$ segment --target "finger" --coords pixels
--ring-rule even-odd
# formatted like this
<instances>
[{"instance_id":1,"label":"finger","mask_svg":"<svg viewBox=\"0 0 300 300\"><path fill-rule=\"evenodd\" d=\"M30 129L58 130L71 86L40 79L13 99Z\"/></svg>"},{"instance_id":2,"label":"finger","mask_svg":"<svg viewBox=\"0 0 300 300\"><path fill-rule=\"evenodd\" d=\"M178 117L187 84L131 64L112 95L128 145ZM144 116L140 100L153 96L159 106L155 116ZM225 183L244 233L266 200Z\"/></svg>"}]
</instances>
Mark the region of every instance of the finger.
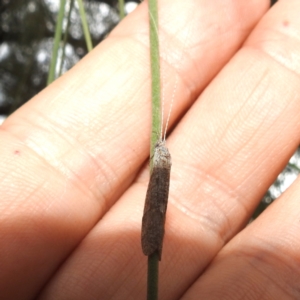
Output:
<instances>
[{"instance_id":1,"label":"finger","mask_svg":"<svg viewBox=\"0 0 300 300\"><path fill-rule=\"evenodd\" d=\"M260 136L261 142L252 137L251 144L247 143L248 156L244 153L245 160L236 159L236 168L231 164L236 176L230 176L226 179L234 185L238 184L239 196L239 201L249 212L248 217L270 183L299 144L299 101L300 97L299 80L300 61L299 42L300 33L299 28L299 19L296 12L299 8L299 1L280 1L262 20L246 42L245 47L241 52L253 53L261 68L262 56L269 65L267 73L276 74L277 80L272 76L259 82L261 86L270 81L267 92L254 104L258 107L251 114L253 120L264 111L260 104L267 105L268 116L262 120L259 128L255 129L255 135ZM288 192L277 205L270 209L267 214L257 220L234 239L220 252L210 268L198 280L182 299L198 299L200 294L204 299L243 299L247 297L254 299L299 299L299 291L295 288L299 283L298 269L290 267L300 259L293 250L297 248L297 244L292 241L295 236L296 230L290 229L291 222L296 222L296 216L300 213L295 200L291 206L286 204L292 192ZM232 216L230 226L223 226L222 236L238 226L231 225L238 221L248 219L243 216L243 208L238 209L232 205L227 205L227 220ZM212 222L218 222L218 218L212 218ZM237 152L233 151L236 156L243 151ZM223 165L218 171L222 174ZM249 77L244 80L249 84ZM236 178L240 178L240 182L236 182ZM244 175L241 169L247 172ZM248 120L244 118L243 124ZM284 209L285 204L288 208Z\"/></svg>"},{"instance_id":2,"label":"finger","mask_svg":"<svg viewBox=\"0 0 300 300\"><path fill-rule=\"evenodd\" d=\"M299 1L281 1L278 5L268 12L251 34L244 46L209 87L202 96L201 101L186 117L191 117L188 123L182 122L182 128L178 127L178 131L187 132L190 128L190 136L179 134L173 143L184 145L178 154L178 160L183 161L187 156L191 159L180 166L180 181L188 184L175 184L173 197L176 208L195 222L194 226L190 225L190 247L186 246L188 239L183 250L186 256L190 255L189 262L194 266L192 275L199 276L214 256L248 221L263 195L287 162L298 146L300 141L298 132L300 128L299 117L300 94L299 83L300 58L299 45L299 19L296 12L299 8ZM172 231L176 232L184 220L176 216L176 225ZM178 253L178 248L174 242L171 254ZM192 147L191 139L200 147ZM200 294L196 292L191 294L196 298ZM285 51L289 54L282 58ZM171 270L175 275L177 270ZM193 122L196 126L192 127Z\"/></svg>"},{"instance_id":3,"label":"finger","mask_svg":"<svg viewBox=\"0 0 300 300\"><path fill-rule=\"evenodd\" d=\"M204 275L193 285L183 299L198 299L200 294L202 298L211 300L216 299L232 300L249 298L250 299L300 299L300 294L299 287L300 281L299 266L300 258L299 225L300 207L299 203L300 191L300 180L298 179L293 185L260 216L250 225L227 244L225 248L220 252Z\"/></svg>"},{"instance_id":4,"label":"finger","mask_svg":"<svg viewBox=\"0 0 300 300\"><path fill-rule=\"evenodd\" d=\"M90 291L91 298L100 295L104 298L124 298L128 297L139 298L143 296L145 282L140 279L145 277L144 270L144 260L141 255L139 241L142 206L141 200L145 195L145 187L137 184L125 194L101 221L98 225L82 243L72 258L64 266L40 299L59 299L65 297L75 299L84 297L86 289ZM195 244L194 237L205 233L204 226L199 225L197 218L188 218L184 215L180 215L179 210L171 204L170 212L167 218L167 231L165 251L172 257L169 261L173 261L173 265L164 271L162 282L162 298L171 299L183 292L199 272L199 264L194 263L199 260L199 240ZM186 125L181 125L174 133L171 138L170 145L175 154L173 156L175 170L172 183L175 187L176 192L178 192L178 186L184 182L192 183L196 185L197 177L192 173L177 171L183 166L183 162L178 156L182 148L186 151L191 148L203 132L191 132L191 126L197 125L199 121L199 106L194 106L197 111L191 121L184 120ZM205 244L202 252L205 264L215 254L210 254L209 236L205 236ZM185 186L178 197L182 196L182 201L190 200L192 205L197 203L194 197L189 199L190 193ZM196 154L186 157L187 166L195 166L195 168L189 167L193 171L197 169L198 160L192 162ZM213 247L212 251L217 251L224 242L217 239L211 241ZM176 147L177 134L189 142ZM257 11L264 8L261 2L251 4L253 9ZM179 271L180 265L183 261L180 257L185 255L186 269ZM241 6L248 17L251 15L243 3ZM229 105L232 100L231 95L227 94L225 99ZM215 113L214 111L206 109L204 116ZM210 102L209 97L203 96L200 101ZM192 226L191 234L187 234L188 226ZM175 179L182 175L180 182ZM239 15L244 21L246 16ZM228 115L226 123L232 115ZM175 219L179 212L179 220ZM77 282L80 277L80 286ZM171 289L174 285L176 281L176 287ZM194 251L191 246L196 246ZM80 274L85 274L84 279ZM237 223L241 225L241 219ZM180 246L181 242L185 246Z\"/></svg>"}]
</instances>

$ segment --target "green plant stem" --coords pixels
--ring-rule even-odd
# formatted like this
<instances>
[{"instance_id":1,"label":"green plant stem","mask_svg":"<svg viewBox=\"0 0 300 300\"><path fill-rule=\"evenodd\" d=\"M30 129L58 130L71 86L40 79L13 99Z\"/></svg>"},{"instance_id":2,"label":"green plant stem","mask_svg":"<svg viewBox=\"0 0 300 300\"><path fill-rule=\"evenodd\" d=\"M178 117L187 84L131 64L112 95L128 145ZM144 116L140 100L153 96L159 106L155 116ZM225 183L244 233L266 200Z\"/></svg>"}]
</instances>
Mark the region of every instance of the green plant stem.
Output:
<instances>
[{"instance_id":1,"label":"green plant stem","mask_svg":"<svg viewBox=\"0 0 300 300\"><path fill-rule=\"evenodd\" d=\"M68 0L70 1L70 5L67 19L67 23L66 28L64 32L63 39L62 53L60 65L59 72L59 76L61 76L62 72L63 64L65 57L65 52L68 35L68 32L70 24L71 13L74 5L74 0Z\"/></svg>"},{"instance_id":2,"label":"green plant stem","mask_svg":"<svg viewBox=\"0 0 300 300\"><path fill-rule=\"evenodd\" d=\"M82 25L85 39L87 47L88 52L90 52L92 50L93 46L92 47L92 42L90 34L88 27L86 16L84 8L83 1L81 0L77 0L78 2Z\"/></svg>"},{"instance_id":3,"label":"green plant stem","mask_svg":"<svg viewBox=\"0 0 300 300\"><path fill-rule=\"evenodd\" d=\"M62 27L65 9L65 6L66 0L61 0L60 3L60 7L57 21L56 25L54 41L50 66L47 82L47 85L54 81L55 77L55 70L57 61L59 45L60 43L62 31Z\"/></svg>"},{"instance_id":4,"label":"green plant stem","mask_svg":"<svg viewBox=\"0 0 300 300\"><path fill-rule=\"evenodd\" d=\"M149 11L150 33L150 55L151 67L152 89L152 127L151 144L150 153L151 157L153 156L155 144L160 139L161 123L161 108L160 85L160 61L159 48L158 25L158 13L157 0L149 0ZM151 171L152 169L152 164L150 161Z\"/></svg>"},{"instance_id":5,"label":"green plant stem","mask_svg":"<svg viewBox=\"0 0 300 300\"><path fill-rule=\"evenodd\" d=\"M148 257L148 269L147 288L147 300L157 300L158 298L158 283L159 263L159 256L157 252L155 252L155 253L149 256Z\"/></svg>"},{"instance_id":6,"label":"green plant stem","mask_svg":"<svg viewBox=\"0 0 300 300\"><path fill-rule=\"evenodd\" d=\"M125 16L125 7L124 0L118 0L119 16L120 20L122 20Z\"/></svg>"},{"instance_id":7,"label":"green plant stem","mask_svg":"<svg viewBox=\"0 0 300 300\"><path fill-rule=\"evenodd\" d=\"M295 164L293 164L289 162L288 165L289 167L293 169L299 173L300 171L299 167Z\"/></svg>"},{"instance_id":8,"label":"green plant stem","mask_svg":"<svg viewBox=\"0 0 300 300\"><path fill-rule=\"evenodd\" d=\"M149 10L150 39L150 55L151 67L152 89L152 129L150 151L150 157L153 158L154 149L155 145L160 138L161 128L161 111L160 78L160 62L159 47L158 24L158 11L157 0L149 0L148 4ZM158 284L159 262L159 256L157 252L149 256L148 259L147 300L158 300ZM150 163L150 172L152 172L153 162L151 158Z\"/></svg>"}]
</instances>

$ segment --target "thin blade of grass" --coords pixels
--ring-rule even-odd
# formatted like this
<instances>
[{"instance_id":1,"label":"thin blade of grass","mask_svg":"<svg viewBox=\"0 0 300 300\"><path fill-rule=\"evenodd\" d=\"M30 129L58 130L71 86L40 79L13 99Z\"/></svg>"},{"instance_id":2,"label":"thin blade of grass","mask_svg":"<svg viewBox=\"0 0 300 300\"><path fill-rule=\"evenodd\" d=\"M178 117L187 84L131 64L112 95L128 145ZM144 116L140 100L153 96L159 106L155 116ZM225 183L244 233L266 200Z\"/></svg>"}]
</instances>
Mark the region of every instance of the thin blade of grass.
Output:
<instances>
[{"instance_id":1,"label":"thin blade of grass","mask_svg":"<svg viewBox=\"0 0 300 300\"><path fill-rule=\"evenodd\" d=\"M124 0L118 0L119 16L119 17L121 21L125 16L125 5Z\"/></svg>"},{"instance_id":2,"label":"thin blade of grass","mask_svg":"<svg viewBox=\"0 0 300 300\"><path fill-rule=\"evenodd\" d=\"M147 284L147 300L157 300L158 298L158 283L159 263L159 256L157 252L155 252L155 253L149 256L148 257L148 265Z\"/></svg>"},{"instance_id":3,"label":"thin blade of grass","mask_svg":"<svg viewBox=\"0 0 300 300\"><path fill-rule=\"evenodd\" d=\"M151 67L152 89L152 94L151 98L152 106L152 130L150 150L150 157L153 158L154 150L156 144L161 137L162 120L161 115L161 97L160 93L161 89L160 80L160 62L159 47L158 24L158 9L157 0L149 0L148 4L149 10L150 39L150 53ZM147 300L158 300L158 285L159 263L159 254L156 250L152 255L148 256L148 263L147 286ZM150 165L150 172L152 172L153 162L151 158Z\"/></svg>"},{"instance_id":4,"label":"thin blade of grass","mask_svg":"<svg viewBox=\"0 0 300 300\"><path fill-rule=\"evenodd\" d=\"M78 2L79 7L79 11L81 19L84 35L88 52L90 52L91 51L93 47L91 38L90 33L88 27L85 11L84 7L83 2L82 0L77 0Z\"/></svg>"},{"instance_id":5,"label":"thin blade of grass","mask_svg":"<svg viewBox=\"0 0 300 300\"><path fill-rule=\"evenodd\" d=\"M69 0L70 2L69 10L67 19L67 23L66 28L64 32L63 38L62 53L60 64L60 66L58 76L61 76L62 72L63 64L65 57L65 52L68 35L69 28L70 24L71 13L74 5L74 1L76 0Z\"/></svg>"},{"instance_id":6,"label":"thin blade of grass","mask_svg":"<svg viewBox=\"0 0 300 300\"><path fill-rule=\"evenodd\" d=\"M150 57L151 67L152 89L152 125L152 132L151 141L150 156L153 157L154 149L156 144L160 138L161 130L161 98L160 91L161 93L160 78L160 59L159 48L158 25L158 11L157 0L149 0L149 11L150 33ZM151 169L152 171L152 163L150 163Z\"/></svg>"},{"instance_id":7,"label":"thin blade of grass","mask_svg":"<svg viewBox=\"0 0 300 300\"><path fill-rule=\"evenodd\" d=\"M47 82L47 86L48 85L55 80L55 69L56 67L58 54L59 46L61 39L62 31L63 19L64 17L66 0L61 0L60 2L60 6L56 25L54 41L50 66Z\"/></svg>"}]
</instances>

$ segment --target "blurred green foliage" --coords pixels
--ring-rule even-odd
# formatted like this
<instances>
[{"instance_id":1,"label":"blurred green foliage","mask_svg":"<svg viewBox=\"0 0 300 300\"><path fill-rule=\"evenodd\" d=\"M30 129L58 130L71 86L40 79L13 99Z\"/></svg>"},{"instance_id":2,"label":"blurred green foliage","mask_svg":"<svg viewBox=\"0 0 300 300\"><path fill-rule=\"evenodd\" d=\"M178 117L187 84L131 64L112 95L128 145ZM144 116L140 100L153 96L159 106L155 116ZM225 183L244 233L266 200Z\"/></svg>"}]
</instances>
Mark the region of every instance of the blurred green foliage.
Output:
<instances>
[{"instance_id":1,"label":"blurred green foliage","mask_svg":"<svg viewBox=\"0 0 300 300\"><path fill-rule=\"evenodd\" d=\"M0 3L0 115L8 115L45 87L50 63L55 27L59 5L59 0L2 0ZM112 29L119 22L118 1L104 1L90 0L84 2L93 43L95 45L99 43ZM65 49L65 58L62 65L62 71L64 72L69 69L84 56L87 52L83 34L81 21L78 9L77 0L71 12L67 43ZM68 0L66 10L66 17L69 9L70 1ZM59 58L62 56L62 47L60 47ZM64 30L67 23L65 17Z\"/></svg>"}]
</instances>

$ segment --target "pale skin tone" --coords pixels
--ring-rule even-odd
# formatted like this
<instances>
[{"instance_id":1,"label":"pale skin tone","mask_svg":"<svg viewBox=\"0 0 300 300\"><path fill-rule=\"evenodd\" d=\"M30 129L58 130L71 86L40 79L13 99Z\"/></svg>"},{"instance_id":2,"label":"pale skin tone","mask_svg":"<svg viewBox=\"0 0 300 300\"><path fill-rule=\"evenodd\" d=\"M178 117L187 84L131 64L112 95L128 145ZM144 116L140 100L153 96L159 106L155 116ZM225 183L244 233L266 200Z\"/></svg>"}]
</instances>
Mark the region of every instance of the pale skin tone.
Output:
<instances>
[{"instance_id":1,"label":"pale skin tone","mask_svg":"<svg viewBox=\"0 0 300 300\"><path fill-rule=\"evenodd\" d=\"M170 123L173 129L166 141L172 157L171 184L164 245L160 270L160 299L300 299L300 267L300 183L297 179L291 187L254 222L245 227L260 200L300 143L300 2L296 0L282 0L268 12L269 0L233 1L189 0L185 1L160 0L160 35L162 46L162 64L166 80L166 111L175 82L176 63L184 50L184 55L178 67L178 87ZM140 242L141 219L149 175L148 165L150 126L150 84L147 5L143 2L137 10L125 19L108 38L71 70L8 118L0 128L0 238L0 299L144 299L146 288L146 257L142 254Z\"/></svg>"}]
</instances>

